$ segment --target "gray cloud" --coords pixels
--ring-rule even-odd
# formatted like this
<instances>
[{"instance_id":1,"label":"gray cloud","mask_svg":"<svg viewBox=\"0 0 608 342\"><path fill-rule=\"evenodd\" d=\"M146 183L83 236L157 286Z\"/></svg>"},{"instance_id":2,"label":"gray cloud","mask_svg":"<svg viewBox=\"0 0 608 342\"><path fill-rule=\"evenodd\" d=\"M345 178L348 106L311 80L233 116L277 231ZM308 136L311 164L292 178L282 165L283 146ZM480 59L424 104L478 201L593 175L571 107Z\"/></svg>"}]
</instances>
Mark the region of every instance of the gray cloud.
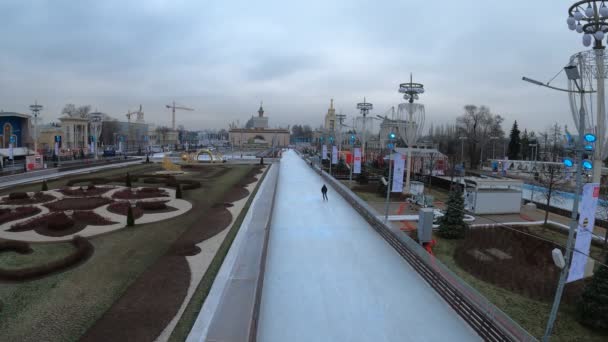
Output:
<instances>
[{"instance_id":1,"label":"gray cloud","mask_svg":"<svg viewBox=\"0 0 608 342\"><path fill-rule=\"evenodd\" d=\"M187 1L183 0L95 1L34 1L4 0L0 5L3 16L3 33L0 37L0 109L27 111L27 106L36 99L45 105L44 117L48 120L56 118L65 103L87 104L120 118L128 110L142 104L149 121L167 125L170 116L163 105L174 100L195 108L196 112L179 114L178 121L190 128L226 127L229 121L246 121L263 99L272 125L302 123L319 126L331 97L346 115L356 114L355 104L366 96L380 113L399 103L398 84L408 79L410 71L428 89L421 100L426 104L428 121L445 122L453 120L467 103L484 104L507 117L506 125L517 119L523 126L543 130L549 121L571 122L566 97L522 82L522 74L548 81L567 61L570 54L583 49L579 35L568 31L565 22L568 3L549 0L497 2L493 1L428 2L408 1L379 3L374 1L311 1L293 3L278 1Z\"/></svg>"}]
</instances>

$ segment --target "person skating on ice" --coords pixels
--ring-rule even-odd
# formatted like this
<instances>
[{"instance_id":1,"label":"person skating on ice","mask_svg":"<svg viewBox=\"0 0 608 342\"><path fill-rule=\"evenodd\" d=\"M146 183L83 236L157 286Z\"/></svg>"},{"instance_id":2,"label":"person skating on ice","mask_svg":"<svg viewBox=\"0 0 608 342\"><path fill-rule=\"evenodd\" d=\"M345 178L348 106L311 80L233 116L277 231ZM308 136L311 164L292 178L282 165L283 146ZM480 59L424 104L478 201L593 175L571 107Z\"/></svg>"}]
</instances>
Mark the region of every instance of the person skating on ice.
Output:
<instances>
[{"instance_id":1,"label":"person skating on ice","mask_svg":"<svg viewBox=\"0 0 608 342\"><path fill-rule=\"evenodd\" d=\"M323 185L323 187L321 189L322 194L323 198L324 201L328 201L327 192L328 189L327 189L326 185Z\"/></svg>"}]
</instances>

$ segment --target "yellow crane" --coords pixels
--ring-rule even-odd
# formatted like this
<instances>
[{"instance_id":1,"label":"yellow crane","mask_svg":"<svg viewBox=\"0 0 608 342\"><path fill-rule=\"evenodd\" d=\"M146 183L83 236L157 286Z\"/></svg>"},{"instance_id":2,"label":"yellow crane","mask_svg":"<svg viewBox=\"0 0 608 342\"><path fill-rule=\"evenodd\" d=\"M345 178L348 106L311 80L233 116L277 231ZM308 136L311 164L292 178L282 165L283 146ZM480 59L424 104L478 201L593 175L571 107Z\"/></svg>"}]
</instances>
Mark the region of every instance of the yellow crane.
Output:
<instances>
[{"instance_id":1,"label":"yellow crane","mask_svg":"<svg viewBox=\"0 0 608 342\"><path fill-rule=\"evenodd\" d=\"M194 109L186 107L180 105L176 105L175 100L174 102L173 100L172 105L166 105L166 108L171 109L172 109L172 130L176 131L175 130L175 113L176 109L180 110L193 111Z\"/></svg>"}]
</instances>

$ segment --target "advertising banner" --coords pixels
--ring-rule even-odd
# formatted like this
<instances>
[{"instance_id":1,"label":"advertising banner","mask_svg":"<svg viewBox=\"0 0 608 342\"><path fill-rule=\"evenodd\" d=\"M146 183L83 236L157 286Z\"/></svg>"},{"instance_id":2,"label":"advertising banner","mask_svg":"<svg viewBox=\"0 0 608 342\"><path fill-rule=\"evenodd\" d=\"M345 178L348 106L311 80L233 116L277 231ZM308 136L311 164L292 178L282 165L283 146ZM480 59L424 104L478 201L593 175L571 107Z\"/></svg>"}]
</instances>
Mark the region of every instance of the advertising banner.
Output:
<instances>
[{"instance_id":1,"label":"advertising banner","mask_svg":"<svg viewBox=\"0 0 608 342\"><path fill-rule=\"evenodd\" d=\"M59 156L59 143L57 142L54 143L54 147L55 155L58 156Z\"/></svg>"},{"instance_id":2,"label":"advertising banner","mask_svg":"<svg viewBox=\"0 0 608 342\"><path fill-rule=\"evenodd\" d=\"M328 159L327 158L327 147L328 146L324 145L322 147L322 160Z\"/></svg>"},{"instance_id":3,"label":"advertising banner","mask_svg":"<svg viewBox=\"0 0 608 342\"><path fill-rule=\"evenodd\" d=\"M355 148L354 151L354 164L353 173L356 174L360 174L361 172L361 149L359 148Z\"/></svg>"},{"instance_id":4,"label":"advertising banner","mask_svg":"<svg viewBox=\"0 0 608 342\"><path fill-rule=\"evenodd\" d=\"M599 195L599 183L589 183L584 185L580 209L579 211L580 215L577 230L575 245L575 249L570 266L567 282L575 281L583 278L585 274L585 266L586 266L591 243L595 220L595 216Z\"/></svg>"},{"instance_id":5,"label":"advertising banner","mask_svg":"<svg viewBox=\"0 0 608 342\"><path fill-rule=\"evenodd\" d=\"M333 145L335 146L332 146L332 161L331 159L332 164L337 164L338 162L338 153L337 146Z\"/></svg>"},{"instance_id":6,"label":"advertising banner","mask_svg":"<svg viewBox=\"0 0 608 342\"><path fill-rule=\"evenodd\" d=\"M406 155L399 153L394 153L393 158L394 166L393 173L392 192L403 192L403 182L405 167Z\"/></svg>"},{"instance_id":7,"label":"advertising banner","mask_svg":"<svg viewBox=\"0 0 608 342\"><path fill-rule=\"evenodd\" d=\"M14 159L14 153L13 144L11 143L9 143L9 159L12 160Z\"/></svg>"}]
</instances>

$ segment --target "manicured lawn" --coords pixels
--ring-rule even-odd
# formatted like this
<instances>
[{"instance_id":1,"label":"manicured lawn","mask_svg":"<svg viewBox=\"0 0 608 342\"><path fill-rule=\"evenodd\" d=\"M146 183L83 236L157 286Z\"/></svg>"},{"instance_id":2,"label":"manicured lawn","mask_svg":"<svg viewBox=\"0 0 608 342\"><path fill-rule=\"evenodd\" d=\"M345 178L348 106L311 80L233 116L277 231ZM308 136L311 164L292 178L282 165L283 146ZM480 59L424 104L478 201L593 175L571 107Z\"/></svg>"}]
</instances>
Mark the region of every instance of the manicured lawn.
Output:
<instances>
[{"instance_id":1,"label":"manicured lawn","mask_svg":"<svg viewBox=\"0 0 608 342\"><path fill-rule=\"evenodd\" d=\"M195 207L186 214L169 220L127 228L110 234L95 237L91 239L95 249L93 256L85 263L73 269L37 280L16 284L0 284L0 324L1 340L12 341L70 341L77 340L121 295L138 276L163 255L175 240L191 225L205 219L205 212L250 170L251 166L245 165L231 165L228 171L208 178L203 187L195 190L184 191L184 199L191 201ZM128 171L132 174L157 169L155 165L139 165L135 167L116 169L98 173L92 176L105 177L124 173ZM42 244L32 246L43 252L37 259L63 252L70 244ZM14 256L12 252L10 256L1 255L0 263L7 262L14 264L17 259L26 256ZM65 184L66 179L49 182L49 190ZM40 184L21 187L20 191L35 191L39 189ZM91 174L79 177L91 178ZM144 184L137 183L132 186L143 186ZM196 178L188 175L184 178Z\"/></svg>"}]
</instances>

